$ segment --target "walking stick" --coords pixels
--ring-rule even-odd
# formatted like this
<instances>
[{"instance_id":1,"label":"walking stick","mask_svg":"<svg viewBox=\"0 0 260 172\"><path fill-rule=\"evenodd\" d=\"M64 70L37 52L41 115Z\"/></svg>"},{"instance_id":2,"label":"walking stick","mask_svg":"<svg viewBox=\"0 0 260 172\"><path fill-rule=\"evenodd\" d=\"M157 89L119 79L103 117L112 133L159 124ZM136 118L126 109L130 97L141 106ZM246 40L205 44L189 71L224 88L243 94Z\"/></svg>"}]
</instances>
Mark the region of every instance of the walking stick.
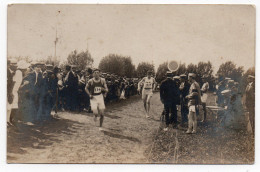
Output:
<instances>
[{"instance_id":1,"label":"walking stick","mask_svg":"<svg viewBox=\"0 0 260 172\"><path fill-rule=\"evenodd\" d=\"M56 88L56 95L55 108L55 112L57 115L58 105L58 88Z\"/></svg>"}]
</instances>

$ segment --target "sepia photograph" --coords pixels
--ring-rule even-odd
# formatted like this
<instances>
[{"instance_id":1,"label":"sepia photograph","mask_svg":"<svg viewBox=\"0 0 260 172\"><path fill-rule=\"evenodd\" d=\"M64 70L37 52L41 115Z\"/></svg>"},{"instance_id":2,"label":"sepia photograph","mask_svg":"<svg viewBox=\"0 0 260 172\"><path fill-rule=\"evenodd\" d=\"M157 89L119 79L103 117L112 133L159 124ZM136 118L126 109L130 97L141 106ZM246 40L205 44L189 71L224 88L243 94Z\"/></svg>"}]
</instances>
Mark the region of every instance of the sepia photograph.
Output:
<instances>
[{"instance_id":1,"label":"sepia photograph","mask_svg":"<svg viewBox=\"0 0 260 172\"><path fill-rule=\"evenodd\" d=\"M6 160L9 164L147 164L244 164L251 165L255 163L255 79L256 9L254 5L212 5L114 4L10 4L7 8L7 62L6 128L7 133Z\"/></svg>"}]
</instances>

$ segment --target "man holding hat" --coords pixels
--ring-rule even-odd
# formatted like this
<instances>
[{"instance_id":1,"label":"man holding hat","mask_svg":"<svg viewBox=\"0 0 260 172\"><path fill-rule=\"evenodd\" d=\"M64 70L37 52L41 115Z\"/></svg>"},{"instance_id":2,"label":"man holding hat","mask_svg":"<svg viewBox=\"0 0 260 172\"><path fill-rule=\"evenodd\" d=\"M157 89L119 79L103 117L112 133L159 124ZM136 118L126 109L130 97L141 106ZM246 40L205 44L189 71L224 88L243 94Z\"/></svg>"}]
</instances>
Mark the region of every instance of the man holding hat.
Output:
<instances>
[{"instance_id":1,"label":"man holding hat","mask_svg":"<svg viewBox=\"0 0 260 172\"><path fill-rule=\"evenodd\" d=\"M172 72L167 71L169 72L166 73L167 77L164 81L162 81L160 88L160 97L161 101L164 105L165 117L166 122L166 126L164 129L164 131L168 131L169 124L173 124L173 126L174 128L177 124L177 110L176 106L180 96L179 89L176 84L176 80L175 82L172 78ZM169 117L169 113L171 113L171 117Z\"/></svg>"}]
</instances>

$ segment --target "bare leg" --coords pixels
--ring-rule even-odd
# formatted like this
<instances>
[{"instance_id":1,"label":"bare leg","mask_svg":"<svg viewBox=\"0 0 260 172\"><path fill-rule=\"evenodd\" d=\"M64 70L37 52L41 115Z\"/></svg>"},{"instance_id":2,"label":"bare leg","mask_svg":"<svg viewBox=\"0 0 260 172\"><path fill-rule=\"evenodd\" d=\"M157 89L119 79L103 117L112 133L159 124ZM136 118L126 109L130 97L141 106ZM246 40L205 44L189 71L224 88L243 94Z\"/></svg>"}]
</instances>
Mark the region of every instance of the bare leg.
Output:
<instances>
[{"instance_id":1,"label":"bare leg","mask_svg":"<svg viewBox=\"0 0 260 172\"><path fill-rule=\"evenodd\" d=\"M150 114L150 104L151 96L147 96L147 116L151 115Z\"/></svg>"},{"instance_id":2,"label":"bare leg","mask_svg":"<svg viewBox=\"0 0 260 172\"><path fill-rule=\"evenodd\" d=\"M192 115L194 115L191 113L194 113L190 111L188 115L188 129L186 133L191 133L192 131L193 119Z\"/></svg>"},{"instance_id":3,"label":"bare leg","mask_svg":"<svg viewBox=\"0 0 260 172\"><path fill-rule=\"evenodd\" d=\"M100 126L101 128L104 120L104 116L102 115L100 115Z\"/></svg>"},{"instance_id":4,"label":"bare leg","mask_svg":"<svg viewBox=\"0 0 260 172\"><path fill-rule=\"evenodd\" d=\"M11 110L7 110L7 123L10 123L10 118L12 110L10 109Z\"/></svg>"},{"instance_id":5,"label":"bare leg","mask_svg":"<svg viewBox=\"0 0 260 172\"><path fill-rule=\"evenodd\" d=\"M196 133L197 131L197 117L196 113L193 113L193 129L192 133Z\"/></svg>"},{"instance_id":6,"label":"bare leg","mask_svg":"<svg viewBox=\"0 0 260 172\"><path fill-rule=\"evenodd\" d=\"M100 111L100 127L102 127L104 119L104 110L100 110L99 113Z\"/></svg>"},{"instance_id":7,"label":"bare leg","mask_svg":"<svg viewBox=\"0 0 260 172\"><path fill-rule=\"evenodd\" d=\"M148 99L147 95L146 95L143 100L144 106L144 108L147 116L147 97Z\"/></svg>"}]
</instances>

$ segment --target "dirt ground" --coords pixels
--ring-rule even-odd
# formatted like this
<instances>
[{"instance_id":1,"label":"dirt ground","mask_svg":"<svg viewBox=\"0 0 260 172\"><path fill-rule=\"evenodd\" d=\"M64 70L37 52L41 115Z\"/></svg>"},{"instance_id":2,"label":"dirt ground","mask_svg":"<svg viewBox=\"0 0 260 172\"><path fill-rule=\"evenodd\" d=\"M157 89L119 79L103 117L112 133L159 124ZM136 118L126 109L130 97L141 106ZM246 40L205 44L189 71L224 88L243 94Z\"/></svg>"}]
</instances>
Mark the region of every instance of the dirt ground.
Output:
<instances>
[{"instance_id":1,"label":"dirt ground","mask_svg":"<svg viewBox=\"0 0 260 172\"><path fill-rule=\"evenodd\" d=\"M107 106L106 115L104 123L105 131L99 131L98 126L98 122L93 122L93 115L85 112L79 113L59 112L58 117L46 122L32 126L28 126L8 127L7 134L7 159L8 163L205 163L209 164L216 163L220 164L229 163L250 164L254 162L254 143L250 135L246 132L245 125L241 116L238 126L240 127L232 128L221 127L215 123L212 117L204 124L199 124L199 132L195 135L188 135L184 133L185 129L171 129L167 132L162 131L164 124L159 120L163 107L159 99L159 94L155 93L152 99L151 119L146 119L144 114L143 105L140 96L135 96L120 102L112 103Z\"/></svg>"}]
</instances>

